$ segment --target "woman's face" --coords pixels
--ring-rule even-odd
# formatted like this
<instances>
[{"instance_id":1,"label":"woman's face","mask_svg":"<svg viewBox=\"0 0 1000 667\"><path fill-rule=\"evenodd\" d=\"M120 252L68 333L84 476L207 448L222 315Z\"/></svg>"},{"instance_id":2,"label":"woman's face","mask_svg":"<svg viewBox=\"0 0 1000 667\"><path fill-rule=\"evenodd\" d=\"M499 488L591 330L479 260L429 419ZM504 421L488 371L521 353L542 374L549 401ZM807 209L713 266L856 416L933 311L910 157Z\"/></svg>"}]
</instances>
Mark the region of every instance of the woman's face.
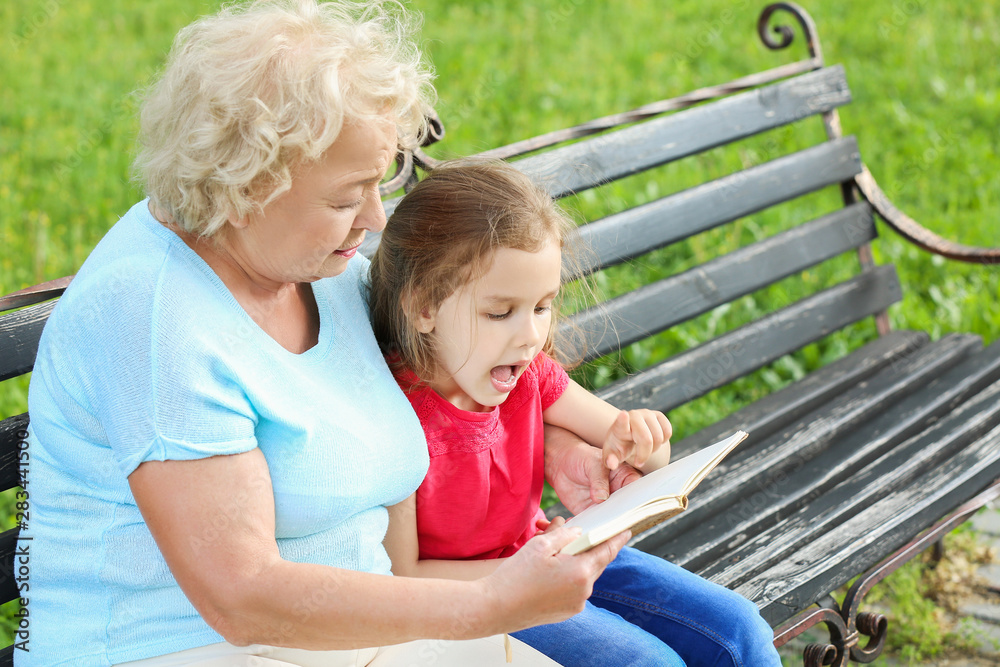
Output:
<instances>
[{"instance_id":1,"label":"woman's face","mask_svg":"<svg viewBox=\"0 0 1000 667\"><path fill-rule=\"evenodd\" d=\"M262 213L233 223L235 233L228 235L228 249L251 276L279 284L308 282L342 273L368 230L379 231L384 228L386 220L378 189L379 184L393 162L397 148L396 125L388 117L345 125L338 138L317 162L303 165L293 171L291 188L264 207Z\"/></svg>"}]
</instances>

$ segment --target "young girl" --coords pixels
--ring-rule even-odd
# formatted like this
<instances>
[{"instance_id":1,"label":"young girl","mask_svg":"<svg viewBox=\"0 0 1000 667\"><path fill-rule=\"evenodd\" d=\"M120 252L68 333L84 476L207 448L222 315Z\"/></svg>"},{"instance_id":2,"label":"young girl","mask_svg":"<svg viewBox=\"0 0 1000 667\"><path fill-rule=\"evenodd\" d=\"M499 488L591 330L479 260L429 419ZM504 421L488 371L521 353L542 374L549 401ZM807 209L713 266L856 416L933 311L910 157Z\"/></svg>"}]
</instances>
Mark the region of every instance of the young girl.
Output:
<instances>
[{"instance_id":1,"label":"young girl","mask_svg":"<svg viewBox=\"0 0 1000 667\"><path fill-rule=\"evenodd\" d=\"M385 542L396 575L459 578L483 577L548 524L539 506L546 470L544 425L559 426L599 449L609 472L627 464L644 471L667 463L671 426L662 413L645 410L619 411L573 382L554 359L553 337L564 244L574 228L549 197L518 170L504 163L464 162L439 167L404 197L391 217L371 266L371 314L376 334L425 431L431 464L423 485L408 500L390 509L390 525ZM525 629L513 635L568 667L587 665L725 665L763 667L780 664L769 627L749 600L656 557L625 547L597 581L584 611L561 623Z\"/></svg>"}]
</instances>

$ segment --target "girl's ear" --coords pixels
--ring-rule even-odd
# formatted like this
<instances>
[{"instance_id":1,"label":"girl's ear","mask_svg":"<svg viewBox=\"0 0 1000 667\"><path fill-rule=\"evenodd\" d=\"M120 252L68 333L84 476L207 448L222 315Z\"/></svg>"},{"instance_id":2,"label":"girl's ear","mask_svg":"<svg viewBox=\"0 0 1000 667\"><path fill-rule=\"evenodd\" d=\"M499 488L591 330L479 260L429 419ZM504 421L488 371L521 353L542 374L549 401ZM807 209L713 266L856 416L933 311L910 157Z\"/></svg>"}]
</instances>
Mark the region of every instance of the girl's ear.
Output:
<instances>
[{"instance_id":1,"label":"girl's ear","mask_svg":"<svg viewBox=\"0 0 1000 667\"><path fill-rule=\"evenodd\" d=\"M419 306L415 305L412 293L407 292L401 296L401 302L402 310L412 326L419 332L423 334L428 334L434 331L436 318L436 310L426 307L418 310Z\"/></svg>"},{"instance_id":2,"label":"girl's ear","mask_svg":"<svg viewBox=\"0 0 1000 667\"><path fill-rule=\"evenodd\" d=\"M415 326L420 333L429 334L433 332L435 328L436 316L436 311L432 313L429 308L423 308L416 317Z\"/></svg>"}]
</instances>

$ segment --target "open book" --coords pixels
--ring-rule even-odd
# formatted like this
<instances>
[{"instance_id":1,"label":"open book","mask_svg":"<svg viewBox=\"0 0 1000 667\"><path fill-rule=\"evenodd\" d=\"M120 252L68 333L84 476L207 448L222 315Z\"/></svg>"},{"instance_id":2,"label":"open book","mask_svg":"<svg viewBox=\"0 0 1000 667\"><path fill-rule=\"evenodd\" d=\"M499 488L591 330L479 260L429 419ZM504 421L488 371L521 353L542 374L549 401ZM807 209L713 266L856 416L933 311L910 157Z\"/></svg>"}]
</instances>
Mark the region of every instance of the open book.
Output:
<instances>
[{"instance_id":1,"label":"open book","mask_svg":"<svg viewBox=\"0 0 1000 667\"><path fill-rule=\"evenodd\" d=\"M616 491L602 503L589 507L568 521L565 525L579 527L584 531L578 538L562 549L561 553L572 555L584 551L605 541L627 529L636 535L685 510L688 504L687 496L722 459L748 436L746 432L738 431L726 439L673 462Z\"/></svg>"}]
</instances>

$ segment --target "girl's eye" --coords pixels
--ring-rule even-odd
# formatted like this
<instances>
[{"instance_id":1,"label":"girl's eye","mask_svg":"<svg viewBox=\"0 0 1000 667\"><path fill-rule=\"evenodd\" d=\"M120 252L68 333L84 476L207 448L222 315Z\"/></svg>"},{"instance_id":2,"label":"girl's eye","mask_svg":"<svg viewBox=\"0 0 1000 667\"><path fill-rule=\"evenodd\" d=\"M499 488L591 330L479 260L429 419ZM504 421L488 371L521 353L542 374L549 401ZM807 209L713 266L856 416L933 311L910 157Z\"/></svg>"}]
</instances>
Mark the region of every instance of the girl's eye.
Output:
<instances>
[{"instance_id":1,"label":"girl's eye","mask_svg":"<svg viewBox=\"0 0 1000 667\"><path fill-rule=\"evenodd\" d=\"M498 321L506 319L510 314L509 310L503 313L487 313L487 317L489 320Z\"/></svg>"},{"instance_id":2,"label":"girl's eye","mask_svg":"<svg viewBox=\"0 0 1000 667\"><path fill-rule=\"evenodd\" d=\"M536 314L541 315L548 313L551 309L551 305L547 306L539 306L534 309Z\"/></svg>"}]
</instances>

